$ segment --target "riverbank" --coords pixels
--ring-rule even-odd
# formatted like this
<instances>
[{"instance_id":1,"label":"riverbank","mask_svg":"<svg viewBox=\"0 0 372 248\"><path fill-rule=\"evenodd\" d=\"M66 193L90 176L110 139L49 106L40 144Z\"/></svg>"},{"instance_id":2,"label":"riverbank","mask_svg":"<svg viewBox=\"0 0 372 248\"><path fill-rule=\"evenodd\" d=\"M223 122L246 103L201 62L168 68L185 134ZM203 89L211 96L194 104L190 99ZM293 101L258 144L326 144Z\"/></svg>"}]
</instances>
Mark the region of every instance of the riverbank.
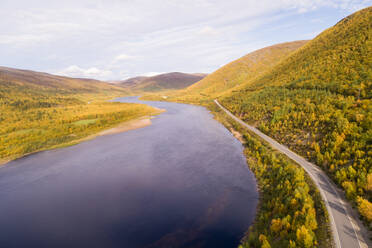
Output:
<instances>
[{"instance_id":1,"label":"riverbank","mask_svg":"<svg viewBox=\"0 0 372 248\"><path fill-rule=\"evenodd\" d=\"M97 136L101 136L114 134L124 132L131 130L145 127L151 125L151 119L149 118L145 118L143 119L139 119L126 122L122 123L115 127L101 132L97 134Z\"/></svg>"},{"instance_id":2,"label":"riverbank","mask_svg":"<svg viewBox=\"0 0 372 248\"><path fill-rule=\"evenodd\" d=\"M146 127L151 125L152 124L151 119L155 117L152 116L147 116L124 122L112 128L107 129L95 134L89 136L79 140L75 140L73 144L62 144L62 146L68 146L83 142L84 141L90 140L95 138L101 136L116 134ZM161 109L156 109L159 111L155 114L160 114L166 111L167 110Z\"/></svg>"},{"instance_id":3,"label":"riverbank","mask_svg":"<svg viewBox=\"0 0 372 248\"><path fill-rule=\"evenodd\" d=\"M249 229L242 240L241 248L248 247L289 247L293 246L308 247L333 247L332 237L328 219L328 214L319 192L312 181L302 168L295 164L287 158L279 153L273 150L265 143L243 128L232 119L213 105L208 106L217 120L225 126L245 147L244 152L249 166L256 176L259 185L260 199L254 224Z\"/></svg>"},{"instance_id":4,"label":"riverbank","mask_svg":"<svg viewBox=\"0 0 372 248\"><path fill-rule=\"evenodd\" d=\"M145 127L151 125L151 120L154 116L165 112L165 109L151 108L153 112L149 111L147 112L152 114L150 115L145 115L138 118L127 120L116 125L108 125L108 127L99 129L93 134L89 134L85 137L77 138L78 134L73 133L68 135L68 137L73 139L66 142L59 143L48 147L44 147L27 153L14 155L6 158L0 159L0 166L1 166L13 160L28 156L33 154L47 150L57 149L61 148L75 145L80 143L86 141L93 139L99 136L115 134Z\"/></svg>"}]
</instances>

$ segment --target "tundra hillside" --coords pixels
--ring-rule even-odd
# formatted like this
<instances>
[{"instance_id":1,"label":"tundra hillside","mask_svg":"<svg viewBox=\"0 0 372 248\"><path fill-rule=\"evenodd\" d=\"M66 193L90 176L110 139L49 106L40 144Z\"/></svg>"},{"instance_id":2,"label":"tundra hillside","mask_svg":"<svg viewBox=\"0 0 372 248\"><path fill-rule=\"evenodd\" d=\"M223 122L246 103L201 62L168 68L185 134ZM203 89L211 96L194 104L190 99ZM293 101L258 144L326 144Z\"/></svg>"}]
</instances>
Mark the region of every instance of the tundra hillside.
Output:
<instances>
[{"instance_id":1,"label":"tundra hillside","mask_svg":"<svg viewBox=\"0 0 372 248\"><path fill-rule=\"evenodd\" d=\"M72 144L92 134L126 121L157 113L157 109L144 105L106 102L106 100L127 94L122 88L112 86L106 83L94 80L76 79L61 77L43 73L0 67L0 162L4 162L21 156L30 153L63 145Z\"/></svg>"},{"instance_id":2,"label":"tundra hillside","mask_svg":"<svg viewBox=\"0 0 372 248\"><path fill-rule=\"evenodd\" d=\"M265 74L246 85L240 91L232 92L221 98L222 104L246 122L256 126L262 131L314 162L325 170L337 184L345 190L347 198L354 202L367 225L371 228L372 214L372 106L371 98L372 94L372 8L370 7L345 18L335 25L322 33Z\"/></svg>"},{"instance_id":3,"label":"tundra hillside","mask_svg":"<svg viewBox=\"0 0 372 248\"><path fill-rule=\"evenodd\" d=\"M222 67L216 71L210 74L198 82L180 91L164 91L156 95L154 94L144 96L145 99L163 99L163 96L167 96L167 99L171 101L199 103L206 103L210 102L217 97L225 94L233 90L237 90L238 87L247 83L265 72L269 70L287 56L308 42L306 41L295 41L293 42L288 42L263 48L248 54Z\"/></svg>"}]
</instances>

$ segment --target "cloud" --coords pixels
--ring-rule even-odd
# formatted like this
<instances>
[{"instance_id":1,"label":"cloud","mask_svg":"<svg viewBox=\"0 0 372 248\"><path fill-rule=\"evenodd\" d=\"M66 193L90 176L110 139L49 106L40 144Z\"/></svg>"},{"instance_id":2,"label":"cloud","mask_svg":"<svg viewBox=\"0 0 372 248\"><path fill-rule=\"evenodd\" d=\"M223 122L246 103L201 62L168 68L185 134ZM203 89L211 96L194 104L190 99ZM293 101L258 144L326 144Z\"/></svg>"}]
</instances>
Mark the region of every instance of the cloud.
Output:
<instances>
[{"instance_id":1,"label":"cloud","mask_svg":"<svg viewBox=\"0 0 372 248\"><path fill-rule=\"evenodd\" d=\"M53 72L58 71L72 76L97 77L103 79L116 79L155 72L178 71L197 72L201 71L210 72L218 67L251 51L275 43L306 38L310 33L324 29L334 24L343 17L358 9L370 5L370 1L354 0L331 0L327 1L317 0L228 0L155 0L151 1L145 0L126 1L120 0L79 0L49 1L47 5L44 0L2 0L0 11L1 20L0 25L0 64L21 68L28 68L41 71ZM324 22L309 22L317 18Z\"/></svg>"},{"instance_id":2,"label":"cloud","mask_svg":"<svg viewBox=\"0 0 372 248\"><path fill-rule=\"evenodd\" d=\"M112 71L108 70L102 70L95 67L93 67L85 69L80 67L76 65L72 65L62 70L56 72L56 74L64 76L82 78L87 78L106 79L112 75Z\"/></svg>"},{"instance_id":3,"label":"cloud","mask_svg":"<svg viewBox=\"0 0 372 248\"><path fill-rule=\"evenodd\" d=\"M21 46L29 46L37 44L39 44L42 42L46 42L50 40L50 35L46 34L37 35L35 34L10 34L8 35L0 35L0 44L6 45L10 45L18 47Z\"/></svg>"},{"instance_id":4,"label":"cloud","mask_svg":"<svg viewBox=\"0 0 372 248\"><path fill-rule=\"evenodd\" d=\"M310 22L313 23L320 23L324 22L324 20L320 18L313 18L315 19L311 19Z\"/></svg>"},{"instance_id":5,"label":"cloud","mask_svg":"<svg viewBox=\"0 0 372 248\"><path fill-rule=\"evenodd\" d=\"M213 35L211 36L217 35L219 34L218 30L209 26L206 26L202 28L198 31L198 34L203 35L209 36Z\"/></svg>"},{"instance_id":6,"label":"cloud","mask_svg":"<svg viewBox=\"0 0 372 248\"><path fill-rule=\"evenodd\" d=\"M114 65L120 62L134 59L137 57L135 56L133 56L125 54L120 54L116 56L115 56L111 63L111 65Z\"/></svg>"},{"instance_id":7,"label":"cloud","mask_svg":"<svg viewBox=\"0 0 372 248\"><path fill-rule=\"evenodd\" d=\"M128 60L129 59L135 58L136 57L125 54L121 54L117 56L114 58L114 61Z\"/></svg>"}]
</instances>

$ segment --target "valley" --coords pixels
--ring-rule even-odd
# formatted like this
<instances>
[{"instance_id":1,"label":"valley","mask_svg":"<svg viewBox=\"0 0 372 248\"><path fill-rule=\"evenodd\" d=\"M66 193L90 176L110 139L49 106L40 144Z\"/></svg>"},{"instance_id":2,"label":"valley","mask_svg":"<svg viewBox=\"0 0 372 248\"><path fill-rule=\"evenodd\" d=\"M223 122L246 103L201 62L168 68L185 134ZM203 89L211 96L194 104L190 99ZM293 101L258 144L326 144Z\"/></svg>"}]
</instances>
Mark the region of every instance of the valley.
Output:
<instances>
[{"instance_id":1,"label":"valley","mask_svg":"<svg viewBox=\"0 0 372 248\"><path fill-rule=\"evenodd\" d=\"M262 248L366 248L372 245L372 7L362 8L312 37L298 36L296 41L284 42L280 34L277 43L260 48L224 65L216 66L216 62L236 55L234 48L247 41L230 35L231 27L240 20L238 16L219 29L197 22L197 31L184 23L176 29L168 28L151 35L143 34L141 42L129 35L127 40L110 48L104 69L96 69L101 51L89 54L97 59L89 69L72 66L60 71L59 75L0 66L0 202L0 221L5 227L0 234L0 247L109 247L148 248L152 247L203 248L215 247ZM154 46L168 45L166 52L157 57L130 55L138 41L145 54ZM208 74L178 72L182 61L173 62L173 55L185 57L184 68L193 68L192 72L216 70ZM107 80L62 76L69 73L75 75L96 75ZM195 68L188 65L198 64L200 59L212 65ZM219 45L202 42L222 36ZM162 41L153 38L164 34L165 30L172 30ZM195 55L185 52L191 44L195 45ZM150 71L164 71L168 62L171 73L156 73ZM185 31L188 35L176 39L173 35ZM203 57L206 47L215 54ZM256 35L262 38L270 27ZM316 18L309 25L320 26ZM126 47L125 53L117 53L120 47ZM307 15L299 8L297 15ZM113 76L125 78L111 80ZM126 28L123 21L119 27ZM178 45L177 51L170 50Z\"/></svg>"}]
</instances>

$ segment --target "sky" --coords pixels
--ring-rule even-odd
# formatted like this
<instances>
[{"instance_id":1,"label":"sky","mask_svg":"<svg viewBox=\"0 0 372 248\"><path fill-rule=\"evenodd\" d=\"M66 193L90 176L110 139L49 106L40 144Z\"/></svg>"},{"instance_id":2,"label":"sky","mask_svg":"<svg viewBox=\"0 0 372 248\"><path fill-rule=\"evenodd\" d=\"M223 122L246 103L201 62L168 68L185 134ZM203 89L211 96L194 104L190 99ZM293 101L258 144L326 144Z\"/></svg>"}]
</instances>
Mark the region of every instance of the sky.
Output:
<instances>
[{"instance_id":1,"label":"sky","mask_svg":"<svg viewBox=\"0 0 372 248\"><path fill-rule=\"evenodd\" d=\"M358 10L372 5L372 0L213 0L57 0L0 0L0 66L41 71L65 76L91 78L103 80L120 80L139 75L149 76L167 72L211 73L220 67L252 51L271 45L283 42L313 38L325 29L330 27L346 16Z\"/></svg>"}]
</instances>

